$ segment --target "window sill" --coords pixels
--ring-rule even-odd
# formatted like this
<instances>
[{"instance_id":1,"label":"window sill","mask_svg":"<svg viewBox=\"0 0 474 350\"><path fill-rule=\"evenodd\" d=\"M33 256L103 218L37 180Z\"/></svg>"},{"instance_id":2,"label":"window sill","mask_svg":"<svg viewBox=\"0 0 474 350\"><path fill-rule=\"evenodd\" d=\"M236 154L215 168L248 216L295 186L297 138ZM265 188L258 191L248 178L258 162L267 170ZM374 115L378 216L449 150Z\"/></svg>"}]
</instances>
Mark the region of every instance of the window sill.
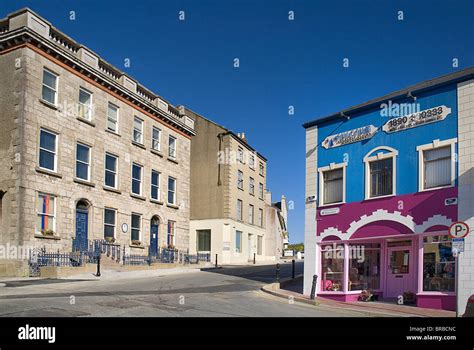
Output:
<instances>
[{"instance_id":1,"label":"window sill","mask_svg":"<svg viewBox=\"0 0 474 350\"><path fill-rule=\"evenodd\" d=\"M239 190L244 191L243 187L241 187L243 188L237 187Z\"/></svg>"},{"instance_id":2,"label":"window sill","mask_svg":"<svg viewBox=\"0 0 474 350\"><path fill-rule=\"evenodd\" d=\"M107 129L105 129L106 132L115 136L120 137L122 136L118 133L114 131Z\"/></svg>"},{"instance_id":3,"label":"window sill","mask_svg":"<svg viewBox=\"0 0 474 350\"><path fill-rule=\"evenodd\" d=\"M343 202L339 202L326 204L323 204L317 207L318 209L321 208L329 208L335 206L339 206L347 203L344 200ZM379 198L381 197L376 197Z\"/></svg>"},{"instance_id":4,"label":"window sill","mask_svg":"<svg viewBox=\"0 0 474 350\"><path fill-rule=\"evenodd\" d=\"M78 178L77 179L76 177L72 180L76 183L91 187L95 187L96 185L93 183L89 181Z\"/></svg>"},{"instance_id":5,"label":"window sill","mask_svg":"<svg viewBox=\"0 0 474 350\"><path fill-rule=\"evenodd\" d=\"M445 185L447 186L442 186L425 189L422 189L418 191L420 193L434 191L442 189L451 188L455 187L455 185Z\"/></svg>"},{"instance_id":6,"label":"window sill","mask_svg":"<svg viewBox=\"0 0 474 350\"><path fill-rule=\"evenodd\" d=\"M44 105L52 109L57 111L59 110L57 105L51 103L41 98L38 100Z\"/></svg>"},{"instance_id":7,"label":"window sill","mask_svg":"<svg viewBox=\"0 0 474 350\"><path fill-rule=\"evenodd\" d=\"M152 153L162 158L163 158L163 154L159 151L154 149L151 149L151 153Z\"/></svg>"},{"instance_id":8,"label":"window sill","mask_svg":"<svg viewBox=\"0 0 474 350\"><path fill-rule=\"evenodd\" d=\"M177 158L167 157L167 160L172 162L176 164L179 164L177 160L175 159Z\"/></svg>"},{"instance_id":9,"label":"window sill","mask_svg":"<svg viewBox=\"0 0 474 350\"><path fill-rule=\"evenodd\" d=\"M129 247L132 248L145 249L145 247L142 243L142 245L129 244Z\"/></svg>"},{"instance_id":10,"label":"window sill","mask_svg":"<svg viewBox=\"0 0 474 350\"><path fill-rule=\"evenodd\" d=\"M135 146L143 149L146 150L146 148L144 144L137 142L133 140L131 140L132 145L134 145Z\"/></svg>"},{"instance_id":11,"label":"window sill","mask_svg":"<svg viewBox=\"0 0 474 350\"><path fill-rule=\"evenodd\" d=\"M386 195L374 197L368 197L364 199L364 201L368 201L372 200L383 199L394 197L397 195L395 194L389 194L391 195Z\"/></svg>"},{"instance_id":12,"label":"window sill","mask_svg":"<svg viewBox=\"0 0 474 350\"><path fill-rule=\"evenodd\" d=\"M89 120L78 116L79 117L76 117L77 120L86 124L90 126L95 127L96 125L95 123Z\"/></svg>"},{"instance_id":13,"label":"window sill","mask_svg":"<svg viewBox=\"0 0 474 350\"><path fill-rule=\"evenodd\" d=\"M456 294L456 292L448 291L445 292L441 291L424 291L422 292L416 293L417 296L455 296Z\"/></svg>"},{"instance_id":14,"label":"window sill","mask_svg":"<svg viewBox=\"0 0 474 350\"><path fill-rule=\"evenodd\" d=\"M165 204L161 201L154 199L150 199L150 202L161 205L163 205Z\"/></svg>"},{"instance_id":15,"label":"window sill","mask_svg":"<svg viewBox=\"0 0 474 350\"><path fill-rule=\"evenodd\" d=\"M62 239L58 236L54 235L49 235L35 234L34 237L40 239L58 240Z\"/></svg>"},{"instance_id":16,"label":"window sill","mask_svg":"<svg viewBox=\"0 0 474 350\"><path fill-rule=\"evenodd\" d=\"M40 167L37 167L35 168L36 172L37 172L48 175L59 178L61 178L63 177L62 174L60 174L56 172L46 169L44 169Z\"/></svg>"},{"instance_id":17,"label":"window sill","mask_svg":"<svg viewBox=\"0 0 474 350\"><path fill-rule=\"evenodd\" d=\"M111 187L105 186L103 186L103 188L104 190L118 194L119 194L123 193L119 190Z\"/></svg>"},{"instance_id":18,"label":"window sill","mask_svg":"<svg viewBox=\"0 0 474 350\"><path fill-rule=\"evenodd\" d=\"M174 204L167 203L167 207L175 209L179 209L179 206L178 206Z\"/></svg>"},{"instance_id":19,"label":"window sill","mask_svg":"<svg viewBox=\"0 0 474 350\"><path fill-rule=\"evenodd\" d=\"M133 198L145 201L146 199L146 197L132 193L130 193L130 196Z\"/></svg>"}]
</instances>

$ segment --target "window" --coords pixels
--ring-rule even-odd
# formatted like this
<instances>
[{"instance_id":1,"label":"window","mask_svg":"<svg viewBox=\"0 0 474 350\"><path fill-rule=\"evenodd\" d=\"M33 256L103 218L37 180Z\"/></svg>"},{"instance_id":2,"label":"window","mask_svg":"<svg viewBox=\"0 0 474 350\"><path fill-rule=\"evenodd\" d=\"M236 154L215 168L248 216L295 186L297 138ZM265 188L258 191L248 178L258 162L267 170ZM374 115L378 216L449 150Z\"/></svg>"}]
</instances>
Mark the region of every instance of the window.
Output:
<instances>
[{"instance_id":1,"label":"window","mask_svg":"<svg viewBox=\"0 0 474 350\"><path fill-rule=\"evenodd\" d=\"M152 127L152 149L156 151L160 151L161 147L160 141L161 137L161 130L156 127Z\"/></svg>"},{"instance_id":2,"label":"window","mask_svg":"<svg viewBox=\"0 0 474 350\"><path fill-rule=\"evenodd\" d=\"M248 220L248 221L250 224L254 224L254 207L253 205L249 205Z\"/></svg>"},{"instance_id":3,"label":"window","mask_svg":"<svg viewBox=\"0 0 474 350\"><path fill-rule=\"evenodd\" d=\"M141 215L139 214L133 214L132 212L131 219L131 239L132 243L136 243L140 242L141 232Z\"/></svg>"},{"instance_id":4,"label":"window","mask_svg":"<svg viewBox=\"0 0 474 350\"><path fill-rule=\"evenodd\" d=\"M168 246L174 247L175 243L175 224L177 224L173 221L168 221L168 229L167 242Z\"/></svg>"},{"instance_id":5,"label":"window","mask_svg":"<svg viewBox=\"0 0 474 350\"><path fill-rule=\"evenodd\" d=\"M105 239L110 238L115 238L116 217L116 211L115 209L105 208L104 211L104 237Z\"/></svg>"},{"instance_id":6,"label":"window","mask_svg":"<svg viewBox=\"0 0 474 350\"><path fill-rule=\"evenodd\" d=\"M107 130L117 133L118 133L118 127L119 109L118 107L110 103L108 104L107 121Z\"/></svg>"},{"instance_id":7,"label":"window","mask_svg":"<svg viewBox=\"0 0 474 350\"><path fill-rule=\"evenodd\" d=\"M262 255L263 245L263 237L261 236L257 236L257 255Z\"/></svg>"},{"instance_id":8,"label":"window","mask_svg":"<svg viewBox=\"0 0 474 350\"><path fill-rule=\"evenodd\" d=\"M439 236L427 236L423 238L423 291L432 291L453 292L455 289L455 259L452 254L452 243L447 235Z\"/></svg>"},{"instance_id":9,"label":"window","mask_svg":"<svg viewBox=\"0 0 474 350\"><path fill-rule=\"evenodd\" d=\"M380 244L367 244L349 245L350 252L349 257L349 271L348 275L349 279L348 291L363 290L376 290L380 288L380 263L381 261Z\"/></svg>"},{"instance_id":10,"label":"window","mask_svg":"<svg viewBox=\"0 0 474 350\"><path fill-rule=\"evenodd\" d=\"M48 194L38 193L36 213L37 213L36 234L49 234L54 233L55 229L56 220L55 215L55 210L56 198L53 196Z\"/></svg>"},{"instance_id":11,"label":"window","mask_svg":"<svg viewBox=\"0 0 474 350\"><path fill-rule=\"evenodd\" d=\"M370 198L393 194L393 160L390 158L369 162L370 174Z\"/></svg>"},{"instance_id":12,"label":"window","mask_svg":"<svg viewBox=\"0 0 474 350\"><path fill-rule=\"evenodd\" d=\"M176 145L177 141L175 137L171 136L169 136L169 145L168 143L169 151L169 157L175 159L176 157L176 153L177 153L176 149Z\"/></svg>"},{"instance_id":13,"label":"window","mask_svg":"<svg viewBox=\"0 0 474 350\"><path fill-rule=\"evenodd\" d=\"M238 147L238 154L237 152L238 157L238 161L242 163L244 163L244 156L243 149L242 147Z\"/></svg>"},{"instance_id":14,"label":"window","mask_svg":"<svg viewBox=\"0 0 474 350\"><path fill-rule=\"evenodd\" d=\"M264 187L262 183L259 183L259 197L260 199L264 199Z\"/></svg>"},{"instance_id":15,"label":"window","mask_svg":"<svg viewBox=\"0 0 474 350\"><path fill-rule=\"evenodd\" d=\"M91 152L90 147L80 143L77 143L76 148L76 178L81 179L86 181L90 181L90 170Z\"/></svg>"},{"instance_id":16,"label":"window","mask_svg":"<svg viewBox=\"0 0 474 350\"><path fill-rule=\"evenodd\" d=\"M151 198L155 200L159 200L160 198L160 190L159 192L160 186L160 174L158 171L152 170L151 177Z\"/></svg>"},{"instance_id":17,"label":"window","mask_svg":"<svg viewBox=\"0 0 474 350\"><path fill-rule=\"evenodd\" d=\"M105 185L112 188L117 188L117 165L118 157L108 153L106 153L105 160Z\"/></svg>"},{"instance_id":18,"label":"window","mask_svg":"<svg viewBox=\"0 0 474 350\"><path fill-rule=\"evenodd\" d=\"M235 231L235 252L237 253L241 253L242 251L242 231L237 231L239 230Z\"/></svg>"},{"instance_id":19,"label":"window","mask_svg":"<svg viewBox=\"0 0 474 350\"><path fill-rule=\"evenodd\" d=\"M431 149L423 151L423 189L433 188L451 185L452 178L451 169L451 146L445 146L439 148Z\"/></svg>"},{"instance_id":20,"label":"window","mask_svg":"<svg viewBox=\"0 0 474 350\"><path fill-rule=\"evenodd\" d=\"M242 200L238 199L237 202L237 219L239 220L243 220L242 205L243 205Z\"/></svg>"},{"instance_id":21,"label":"window","mask_svg":"<svg viewBox=\"0 0 474 350\"><path fill-rule=\"evenodd\" d=\"M175 205L176 203L176 179L172 177L169 177L168 180L168 203L171 204Z\"/></svg>"},{"instance_id":22,"label":"window","mask_svg":"<svg viewBox=\"0 0 474 350\"><path fill-rule=\"evenodd\" d=\"M239 170L238 171L237 186L238 188L243 190L243 172Z\"/></svg>"},{"instance_id":23,"label":"window","mask_svg":"<svg viewBox=\"0 0 474 350\"><path fill-rule=\"evenodd\" d=\"M132 193L137 195L141 195L142 191L142 166L135 163L133 163L132 166Z\"/></svg>"},{"instance_id":24,"label":"window","mask_svg":"<svg viewBox=\"0 0 474 350\"><path fill-rule=\"evenodd\" d=\"M340 203L344 201L344 167L342 167L337 169L331 170L322 171L323 182L322 187L322 205L337 203Z\"/></svg>"},{"instance_id":25,"label":"window","mask_svg":"<svg viewBox=\"0 0 474 350\"><path fill-rule=\"evenodd\" d=\"M263 209L259 208L258 219L258 223L260 227L263 227Z\"/></svg>"},{"instance_id":26,"label":"window","mask_svg":"<svg viewBox=\"0 0 474 350\"><path fill-rule=\"evenodd\" d=\"M92 93L81 87L79 90L79 100L78 111L79 117L90 121L92 118Z\"/></svg>"},{"instance_id":27,"label":"window","mask_svg":"<svg viewBox=\"0 0 474 350\"><path fill-rule=\"evenodd\" d=\"M255 157L252 153L249 158L249 165L251 169L255 169Z\"/></svg>"},{"instance_id":28,"label":"window","mask_svg":"<svg viewBox=\"0 0 474 350\"><path fill-rule=\"evenodd\" d=\"M47 102L51 104L56 105L57 103L57 95L58 79L58 75L57 75L46 69L44 69L43 72L42 96L42 99Z\"/></svg>"},{"instance_id":29,"label":"window","mask_svg":"<svg viewBox=\"0 0 474 350\"><path fill-rule=\"evenodd\" d=\"M133 130L133 141L140 144L143 144L143 120L140 119L136 117L134 117Z\"/></svg>"},{"instance_id":30,"label":"window","mask_svg":"<svg viewBox=\"0 0 474 350\"><path fill-rule=\"evenodd\" d=\"M47 169L53 171L57 171L57 151L56 153L57 145L57 135L51 132L41 129L40 131L39 162L39 166L44 169Z\"/></svg>"},{"instance_id":31,"label":"window","mask_svg":"<svg viewBox=\"0 0 474 350\"><path fill-rule=\"evenodd\" d=\"M344 261L344 246L340 245L335 247L331 245L322 247L321 254L322 254L321 259L322 270L321 289L323 291L343 291Z\"/></svg>"},{"instance_id":32,"label":"window","mask_svg":"<svg viewBox=\"0 0 474 350\"><path fill-rule=\"evenodd\" d=\"M197 251L200 252L210 252L211 250L211 230L197 230Z\"/></svg>"},{"instance_id":33,"label":"window","mask_svg":"<svg viewBox=\"0 0 474 350\"><path fill-rule=\"evenodd\" d=\"M264 165L261 161L259 164L259 174L262 176L264 176Z\"/></svg>"},{"instance_id":34,"label":"window","mask_svg":"<svg viewBox=\"0 0 474 350\"><path fill-rule=\"evenodd\" d=\"M254 179L250 177L249 184L249 193L253 195L254 195L255 185Z\"/></svg>"}]
</instances>

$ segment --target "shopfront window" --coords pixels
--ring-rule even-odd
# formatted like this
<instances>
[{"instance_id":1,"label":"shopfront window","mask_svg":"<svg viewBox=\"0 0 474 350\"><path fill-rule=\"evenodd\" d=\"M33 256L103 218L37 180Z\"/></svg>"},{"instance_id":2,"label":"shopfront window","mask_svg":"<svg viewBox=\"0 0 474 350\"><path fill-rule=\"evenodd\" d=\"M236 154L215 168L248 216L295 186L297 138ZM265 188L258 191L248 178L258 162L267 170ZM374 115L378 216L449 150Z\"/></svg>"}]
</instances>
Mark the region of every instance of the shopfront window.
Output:
<instances>
[{"instance_id":1,"label":"shopfront window","mask_svg":"<svg viewBox=\"0 0 474 350\"><path fill-rule=\"evenodd\" d=\"M453 292L455 289L455 261L451 251L452 247L451 241L447 235L441 236L428 236L423 238L423 291L432 291Z\"/></svg>"},{"instance_id":2,"label":"shopfront window","mask_svg":"<svg viewBox=\"0 0 474 350\"><path fill-rule=\"evenodd\" d=\"M366 290L369 289L374 290L380 288L380 244L374 244L353 244L349 245L349 280L348 291Z\"/></svg>"},{"instance_id":3,"label":"shopfront window","mask_svg":"<svg viewBox=\"0 0 474 350\"><path fill-rule=\"evenodd\" d=\"M326 246L322 246L321 254L322 268L321 291L342 291L344 272L344 246L340 245L335 246L333 245Z\"/></svg>"}]
</instances>

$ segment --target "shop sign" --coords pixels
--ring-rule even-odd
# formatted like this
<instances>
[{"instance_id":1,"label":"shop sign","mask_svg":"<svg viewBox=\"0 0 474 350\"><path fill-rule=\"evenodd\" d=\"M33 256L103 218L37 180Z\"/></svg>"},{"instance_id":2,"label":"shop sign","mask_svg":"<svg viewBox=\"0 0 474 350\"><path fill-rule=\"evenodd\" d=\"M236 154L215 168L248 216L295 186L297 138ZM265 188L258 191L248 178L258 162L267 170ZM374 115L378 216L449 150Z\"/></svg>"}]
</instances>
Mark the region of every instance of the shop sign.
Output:
<instances>
[{"instance_id":1,"label":"shop sign","mask_svg":"<svg viewBox=\"0 0 474 350\"><path fill-rule=\"evenodd\" d=\"M340 212L340 208L338 207L334 207L336 208L332 208L324 209L320 210L320 215L323 216L338 214Z\"/></svg>"},{"instance_id":2,"label":"shop sign","mask_svg":"<svg viewBox=\"0 0 474 350\"><path fill-rule=\"evenodd\" d=\"M363 140L368 139L374 136L378 129L374 125L365 126L329 136L324 139L322 143L322 146L327 149L336 147L351 143L358 142Z\"/></svg>"},{"instance_id":3,"label":"shop sign","mask_svg":"<svg viewBox=\"0 0 474 350\"><path fill-rule=\"evenodd\" d=\"M453 238L452 241L452 254L455 256L457 256L457 254L464 252L465 243L465 239L463 238Z\"/></svg>"},{"instance_id":4,"label":"shop sign","mask_svg":"<svg viewBox=\"0 0 474 350\"><path fill-rule=\"evenodd\" d=\"M444 120L451 112L451 108L443 105L421 111L408 115L403 116L391 119L383 125L382 130L388 133L391 133L408 129Z\"/></svg>"},{"instance_id":5,"label":"shop sign","mask_svg":"<svg viewBox=\"0 0 474 350\"><path fill-rule=\"evenodd\" d=\"M453 239L458 238L464 238L469 232L469 226L464 222L454 222L449 228L449 234Z\"/></svg>"}]
</instances>

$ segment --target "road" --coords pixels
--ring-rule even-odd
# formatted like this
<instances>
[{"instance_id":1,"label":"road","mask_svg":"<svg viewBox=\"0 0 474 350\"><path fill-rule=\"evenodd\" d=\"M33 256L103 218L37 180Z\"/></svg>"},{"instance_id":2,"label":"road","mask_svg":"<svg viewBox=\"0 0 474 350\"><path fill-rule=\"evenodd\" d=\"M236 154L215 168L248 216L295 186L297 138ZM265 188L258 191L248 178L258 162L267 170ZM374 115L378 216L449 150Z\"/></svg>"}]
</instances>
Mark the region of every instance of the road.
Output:
<instances>
[{"instance_id":1,"label":"road","mask_svg":"<svg viewBox=\"0 0 474 350\"><path fill-rule=\"evenodd\" d=\"M138 274L127 278L89 279L49 280L29 280L5 281L0 289L0 316L33 317L104 316L127 317L139 316L162 317L259 317L289 316L294 317L318 317L364 316L358 313L345 310L332 310L327 307L294 303L272 296L260 291L260 287L275 280L275 265L260 266L229 267L204 271L195 270L186 273L161 276L157 275ZM291 264L282 264L281 277L289 276L291 272ZM297 273L302 273L303 263L297 265Z\"/></svg>"}]
</instances>

